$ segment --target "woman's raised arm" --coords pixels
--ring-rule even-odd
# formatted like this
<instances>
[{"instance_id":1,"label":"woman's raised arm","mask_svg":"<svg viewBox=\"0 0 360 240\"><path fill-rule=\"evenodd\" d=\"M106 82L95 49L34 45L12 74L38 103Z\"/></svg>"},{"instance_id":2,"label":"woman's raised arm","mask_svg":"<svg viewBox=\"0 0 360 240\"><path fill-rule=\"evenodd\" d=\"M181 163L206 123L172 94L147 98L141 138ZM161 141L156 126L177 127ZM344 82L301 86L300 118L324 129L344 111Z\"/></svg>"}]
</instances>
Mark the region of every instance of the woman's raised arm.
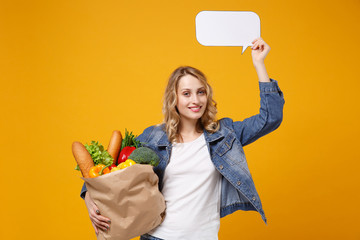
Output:
<instances>
[{"instance_id":1,"label":"woman's raised arm","mask_svg":"<svg viewBox=\"0 0 360 240\"><path fill-rule=\"evenodd\" d=\"M260 82L270 82L270 80L264 64L265 57L266 57L270 50L270 46L263 40L261 38L257 38L251 43L253 43L252 50L252 56L253 64L255 68Z\"/></svg>"}]
</instances>

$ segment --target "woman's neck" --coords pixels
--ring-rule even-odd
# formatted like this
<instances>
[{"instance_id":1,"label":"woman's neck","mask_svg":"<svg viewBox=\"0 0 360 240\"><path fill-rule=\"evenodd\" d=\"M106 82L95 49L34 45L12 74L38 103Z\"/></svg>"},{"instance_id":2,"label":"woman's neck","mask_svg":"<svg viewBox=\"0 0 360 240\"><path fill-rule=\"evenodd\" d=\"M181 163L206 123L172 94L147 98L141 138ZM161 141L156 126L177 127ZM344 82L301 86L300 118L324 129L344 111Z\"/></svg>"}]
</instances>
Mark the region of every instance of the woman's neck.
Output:
<instances>
[{"instance_id":1,"label":"woman's neck","mask_svg":"<svg viewBox=\"0 0 360 240\"><path fill-rule=\"evenodd\" d=\"M202 133L202 131L199 132L197 128L197 124L185 124L181 123L180 126L179 131L180 135L182 138L182 142L188 142L194 140L199 137Z\"/></svg>"}]
</instances>

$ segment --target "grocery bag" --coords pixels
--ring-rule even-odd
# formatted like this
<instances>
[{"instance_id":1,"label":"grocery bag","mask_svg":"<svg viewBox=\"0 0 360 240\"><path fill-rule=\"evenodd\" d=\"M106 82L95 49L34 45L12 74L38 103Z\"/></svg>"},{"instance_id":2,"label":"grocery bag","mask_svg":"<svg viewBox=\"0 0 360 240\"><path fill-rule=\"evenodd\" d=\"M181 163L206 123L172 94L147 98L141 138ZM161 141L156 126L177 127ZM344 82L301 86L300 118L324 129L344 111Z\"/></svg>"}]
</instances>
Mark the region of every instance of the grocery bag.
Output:
<instances>
[{"instance_id":1,"label":"grocery bag","mask_svg":"<svg viewBox=\"0 0 360 240\"><path fill-rule=\"evenodd\" d=\"M107 217L111 220L110 229L106 232L99 229L97 237L98 240L108 239L127 240L146 233L158 226L164 220L166 207L164 198L158 188L158 176L155 174L151 165L134 164L135 165L110 173L94 178L85 178L81 177L85 182L88 192L100 211L101 215Z\"/></svg>"}]
</instances>

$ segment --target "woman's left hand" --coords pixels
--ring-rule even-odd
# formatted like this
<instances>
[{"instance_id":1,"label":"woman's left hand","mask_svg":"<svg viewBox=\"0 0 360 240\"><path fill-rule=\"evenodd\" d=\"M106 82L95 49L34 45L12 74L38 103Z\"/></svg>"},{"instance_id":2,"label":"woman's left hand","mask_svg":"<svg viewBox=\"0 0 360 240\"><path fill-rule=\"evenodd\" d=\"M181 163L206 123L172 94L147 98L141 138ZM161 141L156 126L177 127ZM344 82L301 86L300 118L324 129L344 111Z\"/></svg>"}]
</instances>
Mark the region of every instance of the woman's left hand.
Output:
<instances>
[{"instance_id":1,"label":"woman's left hand","mask_svg":"<svg viewBox=\"0 0 360 240\"><path fill-rule=\"evenodd\" d=\"M251 47L252 49L252 57L253 63L254 65L264 63L265 58L270 50L270 46L260 37L259 37L252 42L253 46Z\"/></svg>"}]
</instances>

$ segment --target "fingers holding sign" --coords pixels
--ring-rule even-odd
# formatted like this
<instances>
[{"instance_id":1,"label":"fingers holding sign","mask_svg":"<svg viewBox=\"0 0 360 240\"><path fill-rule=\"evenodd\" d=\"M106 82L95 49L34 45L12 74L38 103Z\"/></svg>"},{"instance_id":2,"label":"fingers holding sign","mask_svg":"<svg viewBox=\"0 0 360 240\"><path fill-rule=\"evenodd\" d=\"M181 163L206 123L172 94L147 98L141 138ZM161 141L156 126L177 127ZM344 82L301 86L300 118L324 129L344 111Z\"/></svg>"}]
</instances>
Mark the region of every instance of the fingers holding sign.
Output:
<instances>
[{"instance_id":1,"label":"fingers holding sign","mask_svg":"<svg viewBox=\"0 0 360 240\"><path fill-rule=\"evenodd\" d=\"M270 47L261 37L259 37L252 41L252 56L253 62L254 64L263 63L265 59L271 48Z\"/></svg>"}]
</instances>

